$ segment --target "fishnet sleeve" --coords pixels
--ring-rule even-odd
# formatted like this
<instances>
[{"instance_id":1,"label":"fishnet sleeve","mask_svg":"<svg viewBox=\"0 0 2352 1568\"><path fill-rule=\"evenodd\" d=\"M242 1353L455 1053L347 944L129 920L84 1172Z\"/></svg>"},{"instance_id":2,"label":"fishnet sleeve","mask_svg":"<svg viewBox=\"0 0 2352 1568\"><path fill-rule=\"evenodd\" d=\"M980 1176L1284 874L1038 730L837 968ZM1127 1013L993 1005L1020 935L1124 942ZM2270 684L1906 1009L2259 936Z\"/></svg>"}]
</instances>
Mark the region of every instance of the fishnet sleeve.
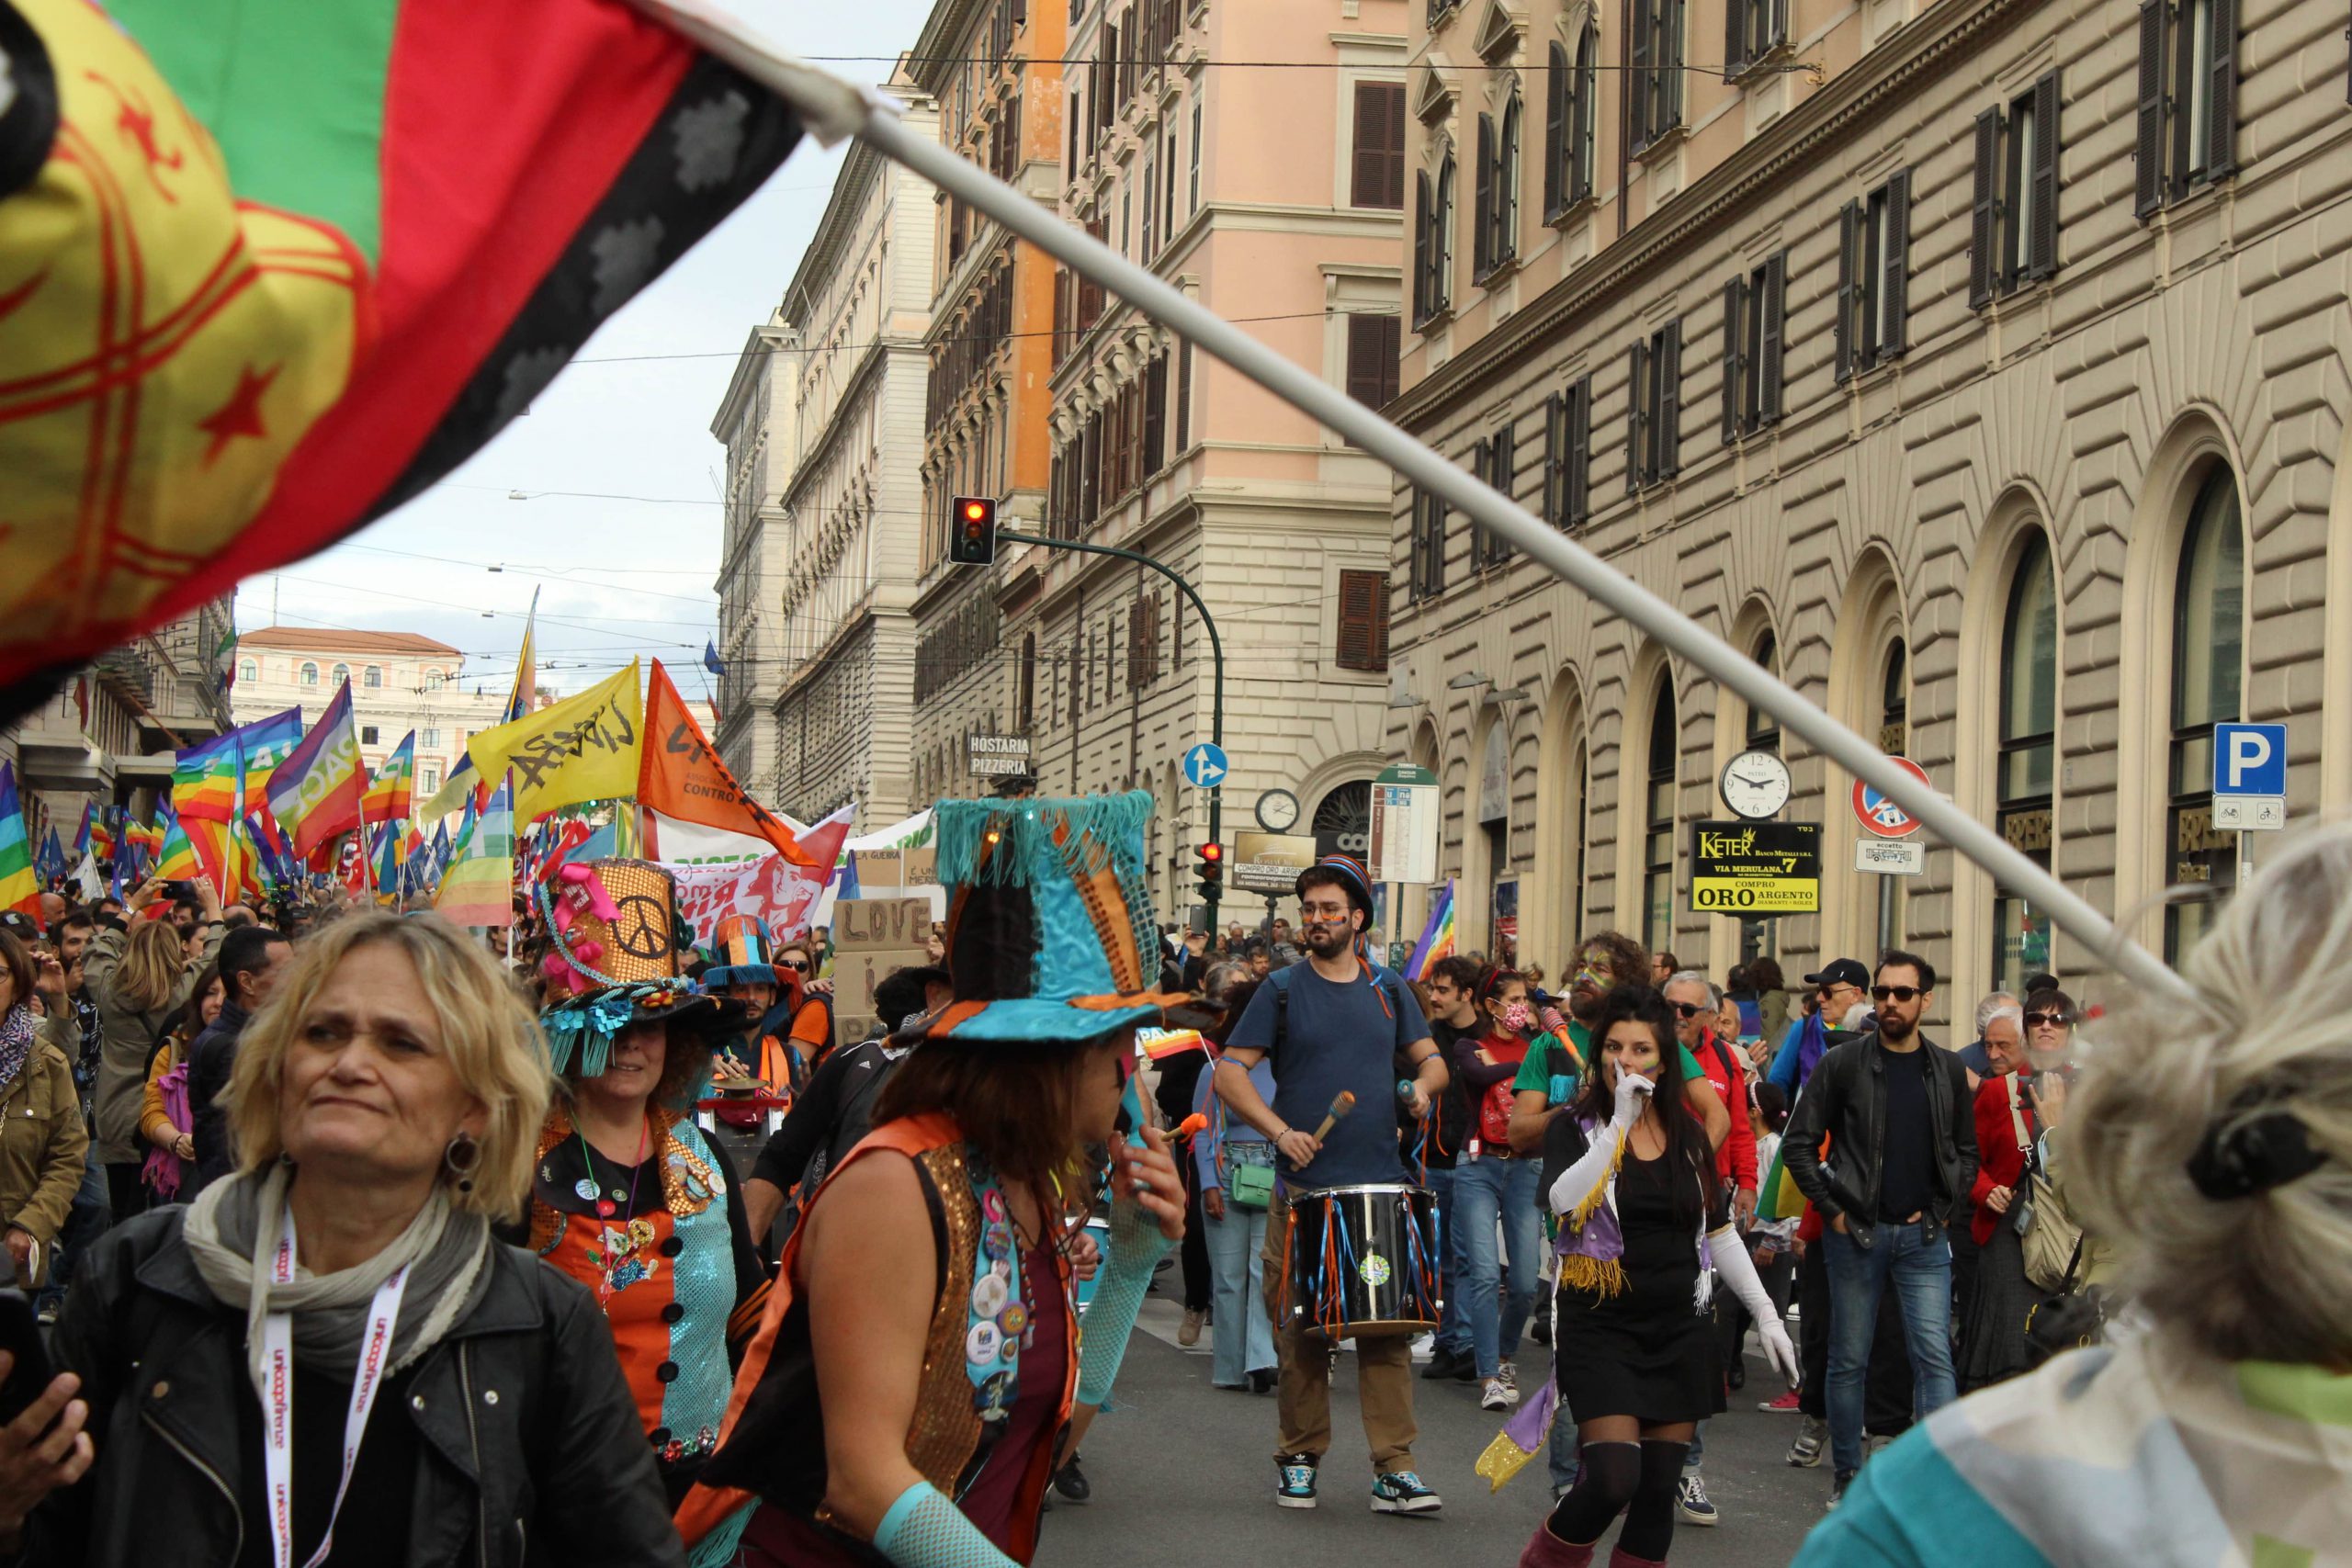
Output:
<instances>
[{"instance_id":1,"label":"fishnet sleeve","mask_svg":"<svg viewBox=\"0 0 2352 1568\"><path fill-rule=\"evenodd\" d=\"M971 1520L932 1484L924 1481L909 1487L886 1514L875 1535L874 1547L899 1568L1019 1568L1012 1560L992 1544Z\"/></svg>"},{"instance_id":2,"label":"fishnet sleeve","mask_svg":"<svg viewBox=\"0 0 2352 1568\"><path fill-rule=\"evenodd\" d=\"M1076 1401L1099 1406L1106 1400L1117 1374L1143 1299L1152 1280L1156 1265L1170 1246L1155 1219L1128 1197L1114 1202L1110 1224L1108 1255L1085 1319Z\"/></svg>"}]
</instances>

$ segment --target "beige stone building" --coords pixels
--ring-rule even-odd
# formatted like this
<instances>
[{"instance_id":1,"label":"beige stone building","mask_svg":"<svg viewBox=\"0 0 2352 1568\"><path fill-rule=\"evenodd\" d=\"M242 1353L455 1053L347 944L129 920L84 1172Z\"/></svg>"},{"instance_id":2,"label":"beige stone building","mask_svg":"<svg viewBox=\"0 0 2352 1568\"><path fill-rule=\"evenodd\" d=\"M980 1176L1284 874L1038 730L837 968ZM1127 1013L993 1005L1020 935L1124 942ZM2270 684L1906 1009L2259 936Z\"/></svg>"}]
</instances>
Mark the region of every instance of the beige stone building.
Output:
<instances>
[{"instance_id":1,"label":"beige stone building","mask_svg":"<svg viewBox=\"0 0 2352 1568\"><path fill-rule=\"evenodd\" d=\"M438 640L413 633L337 628L272 626L240 634L237 646L238 678L233 690L235 721L243 726L300 705L306 725L315 723L345 679L351 682L353 716L362 760L373 773L412 731L415 733L413 790L419 803L445 784L472 735L501 724L513 685L512 666L497 676L467 673L463 652ZM542 693L534 702L542 706L551 694Z\"/></svg>"},{"instance_id":2,"label":"beige stone building","mask_svg":"<svg viewBox=\"0 0 2352 1568\"><path fill-rule=\"evenodd\" d=\"M1186 575L1217 619L1226 655L1224 838L1254 827L1250 804L1268 787L1290 789L1303 807L1297 830L1361 847L1372 777L1385 761L1387 470L1071 274L1055 273L1049 337L1050 407L1033 406L1047 453L1043 495L1006 509L1027 530L1143 552ZM1337 0L1281 5L1089 0L1072 7L1051 178L1027 177L1068 219L1366 400L1383 402L1395 391L1404 179L1406 0ZM1206 798L1181 780L1180 759L1212 732L1212 660L1197 615L1159 576L1131 563L1035 547L1006 546L991 575L952 565L932 567L921 615L938 653L917 693L916 769L926 794L974 794L965 739L972 732L1028 737L1040 788L1056 794L1145 787L1158 797L1150 869L1159 907L1172 915L1193 902L1192 848L1206 837ZM1214 61L1298 60L1317 70L1221 70ZM1248 919L1262 906L1227 894L1227 911Z\"/></svg>"},{"instance_id":3,"label":"beige stone building","mask_svg":"<svg viewBox=\"0 0 2352 1568\"><path fill-rule=\"evenodd\" d=\"M222 654L232 633L233 592L104 653L0 735L0 755L14 764L37 848L47 829L56 828L62 845L70 846L85 804L128 807L140 820L151 820L157 799L167 796L176 750L197 745L232 728L227 662Z\"/></svg>"},{"instance_id":4,"label":"beige stone building","mask_svg":"<svg viewBox=\"0 0 2352 1568\"><path fill-rule=\"evenodd\" d=\"M729 448L728 530L720 579L719 750L752 794L807 821L856 801L859 829L901 819L913 809L909 764L916 657L913 572L924 492L910 456L922 449L935 214L932 186L860 143L852 147L825 213L775 317L753 332L711 430ZM902 78L891 85L912 129L928 132L936 118L929 100Z\"/></svg>"},{"instance_id":5,"label":"beige stone building","mask_svg":"<svg viewBox=\"0 0 2352 1568\"><path fill-rule=\"evenodd\" d=\"M2305 819L2352 794L2352 702L2323 703L2352 679L2351 117L2341 6L2199 0L2036 5L2003 0L1648 0L1606 8L1542 0L1417 4L1411 72L1412 286L1396 418L1860 728L1924 765L1935 784L2162 952L2193 939L2211 906L2147 907L2169 885L2223 894L2236 876L2236 837L2210 827L2211 725L2239 718L2288 724L2290 814ZM1610 615L1409 491L1396 496L1393 754L1437 768L1445 790L1444 866L1462 876L1464 942L1486 944L1498 892L1516 897L1525 955L1556 966L1577 931L1615 925L1720 973L1747 951L1775 950L1790 974L1900 939L1943 968L1942 1012L2038 968L2080 979L2092 962L2030 905L1938 845L1916 879L1856 872L1850 780ZM1722 816L1718 775L1746 748L1781 750L1795 775L1786 818L1824 824L1820 912L1750 925L1690 908L1690 823Z\"/></svg>"}]
</instances>

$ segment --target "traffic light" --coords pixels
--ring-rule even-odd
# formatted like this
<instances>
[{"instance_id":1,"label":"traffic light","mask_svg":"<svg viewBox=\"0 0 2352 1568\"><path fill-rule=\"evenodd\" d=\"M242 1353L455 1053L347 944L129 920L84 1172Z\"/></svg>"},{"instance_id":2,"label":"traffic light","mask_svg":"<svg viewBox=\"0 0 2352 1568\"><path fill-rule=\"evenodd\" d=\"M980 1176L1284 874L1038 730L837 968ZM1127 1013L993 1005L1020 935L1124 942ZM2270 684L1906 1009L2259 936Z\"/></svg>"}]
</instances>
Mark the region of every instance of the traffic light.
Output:
<instances>
[{"instance_id":1,"label":"traffic light","mask_svg":"<svg viewBox=\"0 0 2352 1568\"><path fill-rule=\"evenodd\" d=\"M1205 901L1214 901L1216 890L1222 880L1224 851L1220 843L1210 840L1196 847L1201 894Z\"/></svg>"},{"instance_id":2,"label":"traffic light","mask_svg":"<svg viewBox=\"0 0 2352 1568\"><path fill-rule=\"evenodd\" d=\"M996 552L997 523L995 499L980 497L955 497L952 502L953 527L949 559L957 564L992 564Z\"/></svg>"}]
</instances>

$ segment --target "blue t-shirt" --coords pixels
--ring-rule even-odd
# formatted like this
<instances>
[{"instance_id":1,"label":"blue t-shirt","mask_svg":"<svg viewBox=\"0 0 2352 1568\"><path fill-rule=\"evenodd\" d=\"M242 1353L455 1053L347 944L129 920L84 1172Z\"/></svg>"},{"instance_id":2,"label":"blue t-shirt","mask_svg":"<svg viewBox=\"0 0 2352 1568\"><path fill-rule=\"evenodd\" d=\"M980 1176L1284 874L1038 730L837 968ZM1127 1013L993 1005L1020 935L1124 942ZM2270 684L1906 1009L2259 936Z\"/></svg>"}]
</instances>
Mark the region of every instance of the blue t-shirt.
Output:
<instances>
[{"instance_id":1,"label":"blue t-shirt","mask_svg":"<svg viewBox=\"0 0 2352 1568\"><path fill-rule=\"evenodd\" d=\"M1326 980L1305 960L1280 972L1289 998L1281 1049L1272 1058L1276 1079L1272 1109L1291 1128L1313 1134L1342 1090L1355 1094L1355 1107L1327 1134L1318 1156L1300 1171L1281 1170L1283 1185L1292 1190L1400 1181L1405 1174L1399 1147L1396 1055L1405 1046L1430 1036L1430 1029L1408 988L1381 970L1361 966L1356 979L1343 984ZM1227 1043L1228 1047L1272 1052L1276 1020L1276 984L1261 986Z\"/></svg>"}]
</instances>

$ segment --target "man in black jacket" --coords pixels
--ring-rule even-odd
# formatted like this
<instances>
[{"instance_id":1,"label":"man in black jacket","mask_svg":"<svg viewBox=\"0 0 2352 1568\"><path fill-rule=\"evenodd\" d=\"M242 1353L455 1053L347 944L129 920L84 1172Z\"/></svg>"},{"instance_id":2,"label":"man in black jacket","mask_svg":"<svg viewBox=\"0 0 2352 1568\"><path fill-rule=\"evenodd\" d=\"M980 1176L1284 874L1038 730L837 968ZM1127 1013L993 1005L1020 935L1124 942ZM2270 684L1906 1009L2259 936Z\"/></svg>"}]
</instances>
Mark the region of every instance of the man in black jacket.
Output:
<instances>
[{"instance_id":1,"label":"man in black jacket","mask_svg":"<svg viewBox=\"0 0 2352 1568\"><path fill-rule=\"evenodd\" d=\"M1882 1293L1890 1282L1900 1296L1906 1345L1914 1371L1916 1412L1922 1418L1957 1398L1950 1341L1951 1251L1941 1217L1972 1185L1979 1161L1965 1071L1956 1056L1933 1046L1918 1030L1935 985L1932 965L1915 954L1892 949L1880 959L1871 993L1879 1026L1874 1032L1837 1046L1823 1057L1801 1095L1782 1143L1785 1164L1827 1227L1822 1238L1831 1289L1831 1336L1826 1395L1834 1472L1833 1507L1861 1462L1865 1379ZM1831 1140L1826 1167L1818 1152L1825 1132Z\"/></svg>"}]
</instances>

